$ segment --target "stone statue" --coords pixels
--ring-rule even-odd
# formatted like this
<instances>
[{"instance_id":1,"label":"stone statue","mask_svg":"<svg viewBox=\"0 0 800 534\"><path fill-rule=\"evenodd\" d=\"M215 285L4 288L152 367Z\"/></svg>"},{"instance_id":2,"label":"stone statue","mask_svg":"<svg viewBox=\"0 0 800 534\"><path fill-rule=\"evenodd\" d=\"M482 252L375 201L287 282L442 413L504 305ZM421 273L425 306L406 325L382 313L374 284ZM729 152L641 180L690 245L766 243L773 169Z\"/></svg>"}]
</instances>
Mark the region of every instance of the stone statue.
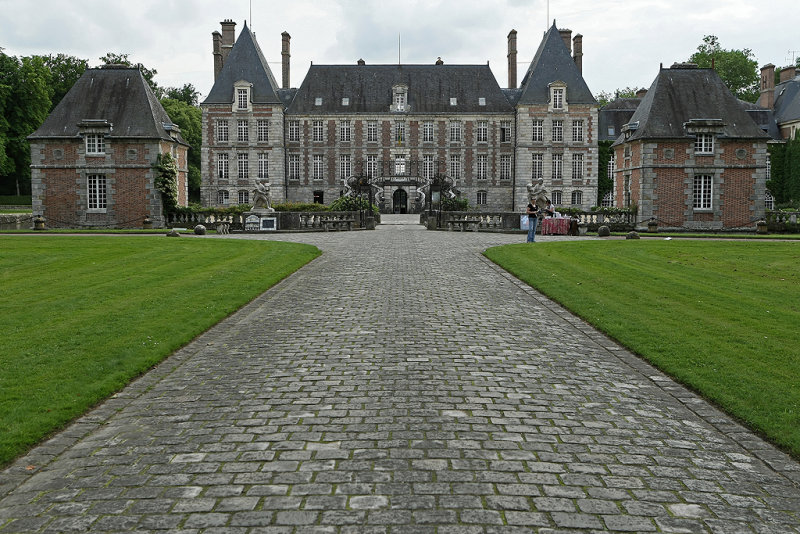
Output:
<instances>
[{"instance_id":1,"label":"stone statue","mask_svg":"<svg viewBox=\"0 0 800 534\"><path fill-rule=\"evenodd\" d=\"M527 187L529 200L531 204L543 210L548 205L547 191L543 184L543 179L540 178L535 184L533 182L529 183Z\"/></svg>"},{"instance_id":2,"label":"stone statue","mask_svg":"<svg viewBox=\"0 0 800 534\"><path fill-rule=\"evenodd\" d=\"M268 180L263 180L256 183L256 187L253 191L253 209L265 209L268 211L272 211L271 204L271 199L270 184Z\"/></svg>"}]
</instances>

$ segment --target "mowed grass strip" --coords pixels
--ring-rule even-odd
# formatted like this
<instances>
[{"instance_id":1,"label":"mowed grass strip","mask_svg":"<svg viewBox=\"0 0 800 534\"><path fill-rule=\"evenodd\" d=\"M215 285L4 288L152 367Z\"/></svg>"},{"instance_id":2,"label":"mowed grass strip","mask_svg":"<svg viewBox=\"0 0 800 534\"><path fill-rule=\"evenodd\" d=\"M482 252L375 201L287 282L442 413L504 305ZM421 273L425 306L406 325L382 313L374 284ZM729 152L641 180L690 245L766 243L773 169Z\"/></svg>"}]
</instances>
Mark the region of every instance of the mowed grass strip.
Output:
<instances>
[{"instance_id":1,"label":"mowed grass strip","mask_svg":"<svg viewBox=\"0 0 800 534\"><path fill-rule=\"evenodd\" d=\"M162 236L0 236L0 307L4 312L0 327L0 465L10 461L43 438L110 395L180 347L319 255L317 247L290 243L217 239L169 238Z\"/></svg>"},{"instance_id":2,"label":"mowed grass strip","mask_svg":"<svg viewBox=\"0 0 800 534\"><path fill-rule=\"evenodd\" d=\"M487 250L485 256L682 382L706 397L800 458L800 273L800 243L750 241L670 240L613 240L510 245Z\"/></svg>"}]
</instances>

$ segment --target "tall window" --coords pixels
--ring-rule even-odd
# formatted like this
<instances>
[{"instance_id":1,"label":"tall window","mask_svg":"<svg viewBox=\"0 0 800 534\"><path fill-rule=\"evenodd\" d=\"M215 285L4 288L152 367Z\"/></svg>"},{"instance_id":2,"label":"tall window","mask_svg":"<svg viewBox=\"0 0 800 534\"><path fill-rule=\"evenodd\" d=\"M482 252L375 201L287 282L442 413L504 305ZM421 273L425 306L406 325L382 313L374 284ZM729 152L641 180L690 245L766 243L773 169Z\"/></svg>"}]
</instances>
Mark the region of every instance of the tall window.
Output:
<instances>
[{"instance_id":1,"label":"tall window","mask_svg":"<svg viewBox=\"0 0 800 534\"><path fill-rule=\"evenodd\" d=\"M89 211L105 211L107 207L107 195L106 176L101 174L92 174L87 176L87 190L88 204L87 206Z\"/></svg>"},{"instance_id":2,"label":"tall window","mask_svg":"<svg viewBox=\"0 0 800 534\"><path fill-rule=\"evenodd\" d=\"M289 123L289 128L288 141L299 141L300 125L299 120L290 120Z\"/></svg>"},{"instance_id":3,"label":"tall window","mask_svg":"<svg viewBox=\"0 0 800 534\"><path fill-rule=\"evenodd\" d=\"M237 108L240 110L244 110L248 109L249 97L248 93L249 93L248 89L244 88L237 88Z\"/></svg>"},{"instance_id":4,"label":"tall window","mask_svg":"<svg viewBox=\"0 0 800 534\"><path fill-rule=\"evenodd\" d=\"M632 201L631 182L631 178L630 174L624 175L623 190L623 202L624 206L623 207L627 208L631 207Z\"/></svg>"},{"instance_id":5,"label":"tall window","mask_svg":"<svg viewBox=\"0 0 800 534\"><path fill-rule=\"evenodd\" d=\"M377 159L377 155L368 155L366 162L366 173L369 178L373 178L377 176L377 166L378 168Z\"/></svg>"},{"instance_id":6,"label":"tall window","mask_svg":"<svg viewBox=\"0 0 800 534\"><path fill-rule=\"evenodd\" d=\"M340 141L347 142L351 141L351 126L349 120L343 120L340 124Z\"/></svg>"},{"instance_id":7,"label":"tall window","mask_svg":"<svg viewBox=\"0 0 800 534\"><path fill-rule=\"evenodd\" d=\"M324 162L323 155L319 154L313 155L313 159L312 178L315 180L322 180L324 176Z\"/></svg>"},{"instance_id":8,"label":"tall window","mask_svg":"<svg viewBox=\"0 0 800 534\"><path fill-rule=\"evenodd\" d=\"M221 119L217 119L215 123L216 138L217 142L225 142L229 141L229 132L228 121Z\"/></svg>"},{"instance_id":9,"label":"tall window","mask_svg":"<svg viewBox=\"0 0 800 534\"><path fill-rule=\"evenodd\" d=\"M218 193L218 204L225 205L229 203L229 192L226 190L219 190Z\"/></svg>"},{"instance_id":10,"label":"tall window","mask_svg":"<svg viewBox=\"0 0 800 534\"><path fill-rule=\"evenodd\" d=\"M583 154L572 154L572 179L577 180L583 178L584 171L583 170L584 167Z\"/></svg>"},{"instance_id":11,"label":"tall window","mask_svg":"<svg viewBox=\"0 0 800 534\"><path fill-rule=\"evenodd\" d=\"M694 175L693 192L693 208L700 210L708 210L712 209L712 175Z\"/></svg>"},{"instance_id":12,"label":"tall window","mask_svg":"<svg viewBox=\"0 0 800 534\"><path fill-rule=\"evenodd\" d=\"M258 142L269 142L269 122L266 120L257 120L257 134Z\"/></svg>"},{"instance_id":13,"label":"tall window","mask_svg":"<svg viewBox=\"0 0 800 534\"><path fill-rule=\"evenodd\" d=\"M557 180L561 180L563 177L563 154L552 154L552 179Z\"/></svg>"},{"instance_id":14,"label":"tall window","mask_svg":"<svg viewBox=\"0 0 800 534\"><path fill-rule=\"evenodd\" d=\"M551 200L552 204L556 205L562 205L562 191L558 190L554 190L551 194Z\"/></svg>"},{"instance_id":15,"label":"tall window","mask_svg":"<svg viewBox=\"0 0 800 534\"><path fill-rule=\"evenodd\" d=\"M260 153L258 156L258 178L263 179L267 179L269 176L268 154L264 153Z\"/></svg>"},{"instance_id":16,"label":"tall window","mask_svg":"<svg viewBox=\"0 0 800 534\"><path fill-rule=\"evenodd\" d=\"M243 204L248 204L249 202L249 191L245 190L239 190L238 193L238 202L240 205Z\"/></svg>"},{"instance_id":17,"label":"tall window","mask_svg":"<svg viewBox=\"0 0 800 534\"><path fill-rule=\"evenodd\" d=\"M564 109L564 88L552 88L552 105L553 109Z\"/></svg>"},{"instance_id":18,"label":"tall window","mask_svg":"<svg viewBox=\"0 0 800 534\"><path fill-rule=\"evenodd\" d=\"M510 121L501 121L500 126L500 142L511 142L511 138L512 130Z\"/></svg>"},{"instance_id":19,"label":"tall window","mask_svg":"<svg viewBox=\"0 0 800 534\"><path fill-rule=\"evenodd\" d=\"M615 154L612 152L609 158L607 168L607 177L613 180L616 167L615 164Z\"/></svg>"},{"instance_id":20,"label":"tall window","mask_svg":"<svg viewBox=\"0 0 800 534\"><path fill-rule=\"evenodd\" d=\"M300 180L300 155L289 155L288 162L289 170L288 168L289 180Z\"/></svg>"},{"instance_id":21,"label":"tall window","mask_svg":"<svg viewBox=\"0 0 800 534\"><path fill-rule=\"evenodd\" d=\"M450 176L453 181L461 179L461 165L460 156L454 154L450 156Z\"/></svg>"},{"instance_id":22,"label":"tall window","mask_svg":"<svg viewBox=\"0 0 800 534\"><path fill-rule=\"evenodd\" d=\"M696 135L695 144L695 153L702 154L713 154L714 150L714 139L712 134L701 133Z\"/></svg>"},{"instance_id":23,"label":"tall window","mask_svg":"<svg viewBox=\"0 0 800 534\"><path fill-rule=\"evenodd\" d=\"M434 138L434 125L433 121L425 121L423 124L423 142L433 142Z\"/></svg>"},{"instance_id":24,"label":"tall window","mask_svg":"<svg viewBox=\"0 0 800 534\"><path fill-rule=\"evenodd\" d=\"M323 121L319 120L312 121L312 141L319 142L323 141Z\"/></svg>"},{"instance_id":25,"label":"tall window","mask_svg":"<svg viewBox=\"0 0 800 534\"><path fill-rule=\"evenodd\" d=\"M249 176L249 162L248 153L237 153L238 175L238 179L247 179Z\"/></svg>"},{"instance_id":26,"label":"tall window","mask_svg":"<svg viewBox=\"0 0 800 534\"><path fill-rule=\"evenodd\" d=\"M350 155L344 154L346 155L340 155L339 162L339 177L342 179L346 179L352 175L351 168L351 162Z\"/></svg>"},{"instance_id":27,"label":"tall window","mask_svg":"<svg viewBox=\"0 0 800 534\"><path fill-rule=\"evenodd\" d=\"M423 179L429 180L433 178L434 174L434 159L432 155L423 155Z\"/></svg>"},{"instance_id":28,"label":"tall window","mask_svg":"<svg viewBox=\"0 0 800 534\"><path fill-rule=\"evenodd\" d=\"M511 177L511 155L500 155L500 180L509 180Z\"/></svg>"},{"instance_id":29,"label":"tall window","mask_svg":"<svg viewBox=\"0 0 800 534\"><path fill-rule=\"evenodd\" d=\"M105 154L105 139L103 134L87 134L85 138L86 148L86 154Z\"/></svg>"},{"instance_id":30,"label":"tall window","mask_svg":"<svg viewBox=\"0 0 800 534\"><path fill-rule=\"evenodd\" d=\"M367 121L367 142L378 142L378 137L377 132L378 128L377 121Z\"/></svg>"},{"instance_id":31,"label":"tall window","mask_svg":"<svg viewBox=\"0 0 800 534\"><path fill-rule=\"evenodd\" d=\"M532 182L543 178L543 154L539 153L534 153L536 154L532 154L532 170L531 174Z\"/></svg>"},{"instance_id":32,"label":"tall window","mask_svg":"<svg viewBox=\"0 0 800 534\"><path fill-rule=\"evenodd\" d=\"M766 189L765 194L765 209L768 210L774 210L774 198L770 191Z\"/></svg>"},{"instance_id":33,"label":"tall window","mask_svg":"<svg viewBox=\"0 0 800 534\"><path fill-rule=\"evenodd\" d=\"M487 170L487 166L488 156L484 154L478 154L476 161L476 179L481 180L486 180L488 177Z\"/></svg>"},{"instance_id":34,"label":"tall window","mask_svg":"<svg viewBox=\"0 0 800 534\"><path fill-rule=\"evenodd\" d=\"M581 142L584 140L583 127L583 120L574 120L572 123L572 142Z\"/></svg>"},{"instance_id":35,"label":"tall window","mask_svg":"<svg viewBox=\"0 0 800 534\"><path fill-rule=\"evenodd\" d=\"M221 179L228 179L229 175L229 155L226 153L219 153L217 161L218 177Z\"/></svg>"},{"instance_id":36,"label":"tall window","mask_svg":"<svg viewBox=\"0 0 800 534\"><path fill-rule=\"evenodd\" d=\"M563 142L563 120L552 120L552 140L555 142Z\"/></svg>"},{"instance_id":37,"label":"tall window","mask_svg":"<svg viewBox=\"0 0 800 534\"><path fill-rule=\"evenodd\" d=\"M404 111L406 104L406 93L401 91L395 92L394 101L397 111Z\"/></svg>"},{"instance_id":38,"label":"tall window","mask_svg":"<svg viewBox=\"0 0 800 534\"><path fill-rule=\"evenodd\" d=\"M406 155L396 155L394 161L394 175L402 176L406 174Z\"/></svg>"},{"instance_id":39,"label":"tall window","mask_svg":"<svg viewBox=\"0 0 800 534\"><path fill-rule=\"evenodd\" d=\"M401 121L397 121L395 124L395 141L397 145L403 145L405 142L405 123Z\"/></svg>"},{"instance_id":40,"label":"tall window","mask_svg":"<svg viewBox=\"0 0 800 534\"><path fill-rule=\"evenodd\" d=\"M571 204L574 205L580 205L582 202L582 191L578 190L573 190L571 196Z\"/></svg>"},{"instance_id":41,"label":"tall window","mask_svg":"<svg viewBox=\"0 0 800 534\"><path fill-rule=\"evenodd\" d=\"M770 156L771 155L767 154L766 165L766 176L767 180L771 179L771 161Z\"/></svg>"},{"instance_id":42,"label":"tall window","mask_svg":"<svg viewBox=\"0 0 800 534\"><path fill-rule=\"evenodd\" d=\"M237 142L246 142L249 140L248 127L248 120L237 120Z\"/></svg>"},{"instance_id":43,"label":"tall window","mask_svg":"<svg viewBox=\"0 0 800 534\"><path fill-rule=\"evenodd\" d=\"M457 142L461 141L461 123L458 121L450 121L450 142Z\"/></svg>"},{"instance_id":44,"label":"tall window","mask_svg":"<svg viewBox=\"0 0 800 534\"><path fill-rule=\"evenodd\" d=\"M479 191L477 192L476 203L478 205L486 205L487 203L487 191Z\"/></svg>"},{"instance_id":45,"label":"tall window","mask_svg":"<svg viewBox=\"0 0 800 534\"><path fill-rule=\"evenodd\" d=\"M602 207L613 207L614 203L613 194L612 192L607 192L603 197L601 204Z\"/></svg>"},{"instance_id":46,"label":"tall window","mask_svg":"<svg viewBox=\"0 0 800 534\"><path fill-rule=\"evenodd\" d=\"M477 133L476 138L477 142L488 142L488 121L477 121Z\"/></svg>"},{"instance_id":47,"label":"tall window","mask_svg":"<svg viewBox=\"0 0 800 534\"><path fill-rule=\"evenodd\" d=\"M539 142L543 141L543 119L534 119L532 122L532 141Z\"/></svg>"}]
</instances>

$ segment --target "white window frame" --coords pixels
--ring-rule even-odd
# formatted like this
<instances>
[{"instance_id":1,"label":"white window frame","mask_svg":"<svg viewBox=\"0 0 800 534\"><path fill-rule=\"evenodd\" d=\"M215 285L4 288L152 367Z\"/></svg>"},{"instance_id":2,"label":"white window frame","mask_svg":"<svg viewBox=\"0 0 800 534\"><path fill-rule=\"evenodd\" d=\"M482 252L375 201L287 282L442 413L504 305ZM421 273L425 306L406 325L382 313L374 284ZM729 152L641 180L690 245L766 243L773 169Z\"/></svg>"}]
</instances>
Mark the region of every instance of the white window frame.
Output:
<instances>
[{"instance_id":1,"label":"white window frame","mask_svg":"<svg viewBox=\"0 0 800 534\"><path fill-rule=\"evenodd\" d=\"M563 154L557 153L559 154L552 154L552 180L563 180Z\"/></svg>"},{"instance_id":2,"label":"white window frame","mask_svg":"<svg viewBox=\"0 0 800 534\"><path fill-rule=\"evenodd\" d=\"M340 138L340 142L351 142L351 126L349 120L342 120L339 126Z\"/></svg>"},{"instance_id":3,"label":"white window frame","mask_svg":"<svg viewBox=\"0 0 800 534\"><path fill-rule=\"evenodd\" d=\"M289 126L288 141L300 141L300 120L289 120Z\"/></svg>"},{"instance_id":4,"label":"white window frame","mask_svg":"<svg viewBox=\"0 0 800 534\"><path fill-rule=\"evenodd\" d=\"M227 120L223 119L216 119L215 124L216 138L217 142L229 142L229 125Z\"/></svg>"},{"instance_id":5,"label":"white window frame","mask_svg":"<svg viewBox=\"0 0 800 534\"><path fill-rule=\"evenodd\" d=\"M434 173L434 159L433 155L423 155L423 178L427 180L433 179Z\"/></svg>"},{"instance_id":6,"label":"white window frame","mask_svg":"<svg viewBox=\"0 0 800 534\"><path fill-rule=\"evenodd\" d=\"M219 179L223 179L227 180L229 177L229 155L226 153L218 153L217 160L217 175Z\"/></svg>"},{"instance_id":7,"label":"white window frame","mask_svg":"<svg viewBox=\"0 0 800 534\"><path fill-rule=\"evenodd\" d=\"M105 150L106 146L104 134L93 133L85 134L85 139L86 155L96 155L105 154Z\"/></svg>"},{"instance_id":8,"label":"white window frame","mask_svg":"<svg viewBox=\"0 0 800 534\"><path fill-rule=\"evenodd\" d=\"M434 121L423 121L423 142L434 142Z\"/></svg>"},{"instance_id":9,"label":"white window frame","mask_svg":"<svg viewBox=\"0 0 800 534\"><path fill-rule=\"evenodd\" d=\"M772 194L769 190L765 190L765 210L774 210L775 200L774 201L774 196Z\"/></svg>"},{"instance_id":10,"label":"white window frame","mask_svg":"<svg viewBox=\"0 0 800 534\"><path fill-rule=\"evenodd\" d=\"M247 190L239 190L238 193L238 201L239 205L245 204L249 204L249 191Z\"/></svg>"},{"instance_id":11,"label":"white window frame","mask_svg":"<svg viewBox=\"0 0 800 534\"><path fill-rule=\"evenodd\" d=\"M371 155L367 155L366 160L366 174L368 178L373 178L377 177L378 162L377 161L377 155Z\"/></svg>"},{"instance_id":12,"label":"white window frame","mask_svg":"<svg viewBox=\"0 0 800 534\"><path fill-rule=\"evenodd\" d=\"M245 179L249 178L249 154L246 152L238 152L237 155L237 173L238 179Z\"/></svg>"},{"instance_id":13,"label":"white window frame","mask_svg":"<svg viewBox=\"0 0 800 534\"><path fill-rule=\"evenodd\" d=\"M533 119L532 124L532 142L542 142L544 138L543 132L545 131L543 127L544 123L543 119Z\"/></svg>"},{"instance_id":14,"label":"white window frame","mask_svg":"<svg viewBox=\"0 0 800 534\"><path fill-rule=\"evenodd\" d=\"M512 162L511 155L500 155L500 180L510 180L512 173Z\"/></svg>"},{"instance_id":15,"label":"white window frame","mask_svg":"<svg viewBox=\"0 0 800 534\"><path fill-rule=\"evenodd\" d=\"M289 155L288 162L289 170L289 180L300 180L300 155Z\"/></svg>"},{"instance_id":16,"label":"white window frame","mask_svg":"<svg viewBox=\"0 0 800 534\"><path fill-rule=\"evenodd\" d=\"M237 142L249 142L249 127L248 120L244 119L239 119L241 120L237 120Z\"/></svg>"},{"instance_id":17,"label":"white window frame","mask_svg":"<svg viewBox=\"0 0 800 534\"><path fill-rule=\"evenodd\" d=\"M237 98L236 103L237 110L242 111L249 109L249 88L243 87L239 87L235 89Z\"/></svg>"},{"instance_id":18,"label":"white window frame","mask_svg":"<svg viewBox=\"0 0 800 534\"><path fill-rule=\"evenodd\" d=\"M477 121L476 136L476 141L480 143L488 142L488 121Z\"/></svg>"},{"instance_id":19,"label":"white window frame","mask_svg":"<svg viewBox=\"0 0 800 534\"><path fill-rule=\"evenodd\" d=\"M553 142L563 142L563 120L559 119L553 119L552 122L552 138Z\"/></svg>"},{"instance_id":20,"label":"white window frame","mask_svg":"<svg viewBox=\"0 0 800 534\"><path fill-rule=\"evenodd\" d=\"M487 205L488 201L488 192L484 190L478 190L476 196L476 205Z\"/></svg>"},{"instance_id":21,"label":"white window frame","mask_svg":"<svg viewBox=\"0 0 800 534\"><path fill-rule=\"evenodd\" d=\"M583 154L577 153L579 154L572 154L572 179L577 180L582 179L584 174L584 159Z\"/></svg>"},{"instance_id":22,"label":"white window frame","mask_svg":"<svg viewBox=\"0 0 800 534\"><path fill-rule=\"evenodd\" d=\"M321 120L313 120L312 123L312 142L324 142L324 122Z\"/></svg>"},{"instance_id":23,"label":"white window frame","mask_svg":"<svg viewBox=\"0 0 800 534\"><path fill-rule=\"evenodd\" d=\"M107 209L107 194L108 188L106 175L102 174L88 174L86 178L87 188L87 211L90 213L106 213Z\"/></svg>"},{"instance_id":24,"label":"white window frame","mask_svg":"<svg viewBox=\"0 0 800 534\"><path fill-rule=\"evenodd\" d=\"M696 211L711 211L713 208L713 176L708 174L698 174L693 177L693 209Z\"/></svg>"},{"instance_id":25,"label":"white window frame","mask_svg":"<svg viewBox=\"0 0 800 534\"><path fill-rule=\"evenodd\" d=\"M500 143L511 143L513 135L511 121L500 121Z\"/></svg>"},{"instance_id":26,"label":"white window frame","mask_svg":"<svg viewBox=\"0 0 800 534\"><path fill-rule=\"evenodd\" d=\"M614 205L614 200L613 193L611 192L607 192L603 197L601 204L602 207L613 207Z\"/></svg>"},{"instance_id":27,"label":"white window frame","mask_svg":"<svg viewBox=\"0 0 800 534\"><path fill-rule=\"evenodd\" d=\"M713 134L705 133L696 134L695 141L694 152L697 154L714 154L714 138Z\"/></svg>"},{"instance_id":28,"label":"white window frame","mask_svg":"<svg viewBox=\"0 0 800 534\"><path fill-rule=\"evenodd\" d=\"M451 179L455 181L461 179L461 160L459 155L453 154L450 157L450 175Z\"/></svg>"},{"instance_id":29,"label":"white window frame","mask_svg":"<svg viewBox=\"0 0 800 534\"><path fill-rule=\"evenodd\" d=\"M394 163L393 167L395 176L405 176L408 170L407 163L406 155L402 154L399 154L394 156Z\"/></svg>"},{"instance_id":30,"label":"white window frame","mask_svg":"<svg viewBox=\"0 0 800 534\"><path fill-rule=\"evenodd\" d=\"M378 137L377 133L378 131L378 125L377 121L367 121L367 142L378 142Z\"/></svg>"},{"instance_id":31,"label":"white window frame","mask_svg":"<svg viewBox=\"0 0 800 534\"><path fill-rule=\"evenodd\" d=\"M343 154L339 156L339 175L340 179L345 179L349 178L352 174L351 169L351 159L349 154Z\"/></svg>"},{"instance_id":32,"label":"white window frame","mask_svg":"<svg viewBox=\"0 0 800 534\"><path fill-rule=\"evenodd\" d=\"M560 190L555 190L551 192L551 203L556 206L561 205L562 205L562 191Z\"/></svg>"},{"instance_id":33,"label":"white window frame","mask_svg":"<svg viewBox=\"0 0 800 534\"><path fill-rule=\"evenodd\" d=\"M461 134L462 130L460 121L454 121L456 120L450 122L450 126L449 130L450 134L450 143L456 142L460 142L462 136Z\"/></svg>"},{"instance_id":34,"label":"white window frame","mask_svg":"<svg viewBox=\"0 0 800 534\"><path fill-rule=\"evenodd\" d=\"M484 154L478 154L476 157L476 180L488 180L488 155Z\"/></svg>"},{"instance_id":35,"label":"white window frame","mask_svg":"<svg viewBox=\"0 0 800 534\"><path fill-rule=\"evenodd\" d=\"M395 121L395 143L399 146L405 145L406 140L406 136L405 121Z\"/></svg>"},{"instance_id":36,"label":"white window frame","mask_svg":"<svg viewBox=\"0 0 800 534\"><path fill-rule=\"evenodd\" d=\"M312 157L312 164L313 162L312 171L312 180L324 180L324 156L321 154L314 154Z\"/></svg>"},{"instance_id":37,"label":"white window frame","mask_svg":"<svg viewBox=\"0 0 800 534\"><path fill-rule=\"evenodd\" d=\"M565 89L562 87L555 87L551 89L552 101L552 109L559 110L564 110L565 94Z\"/></svg>"},{"instance_id":38,"label":"white window frame","mask_svg":"<svg viewBox=\"0 0 800 534\"><path fill-rule=\"evenodd\" d=\"M269 179L269 159L267 153L258 153L258 179Z\"/></svg>"},{"instance_id":39,"label":"white window frame","mask_svg":"<svg viewBox=\"0 0 800 534\"><path fill-rule=\"evenodd\" d=\"M532 181L536 181L543 178L543 153L533 153L531 160L531 177Z\"/></svg>"},{"instance_id":40,"label":"white window frame","mask_svg":"<svg viewBox=\"0 0 800 534\"><path fill-rule=\"evenodd\" d=\"M259 119L257 122L257 138L258 142L269 142L269 120Z\"/></svg>"},{"instance_id":41,"label":"white window frame","mask_svg":"<svg viewBox=\"0 0 800 534\"><path fill-rule=\"evenodd\" d=\"M226 190L218 190L218 192L217 203L221 205L225 205L229 204L229 199L230 195L228 191Z\"/></svg>"},{"instance_id":42,"label":"white window frame","mask_svg":"<svg viewBox=\"0 0 800 534\"><path fill-rule=\"evenodd\" d=\"M582 191L580 190L573 190L571 194L571 205L581 205L582 203Z\"/></svg>"},{"instance_id":43,"label":"white window frame","mask_svg":"<svg viewBox=\"0 0 800 534\"><path fill-rule=\"evenodd\" d=\"M584 142L584 129L583 127L584 121L580 119L578 120L572 120L572 142Z\"/></svg>"}]
</instances>

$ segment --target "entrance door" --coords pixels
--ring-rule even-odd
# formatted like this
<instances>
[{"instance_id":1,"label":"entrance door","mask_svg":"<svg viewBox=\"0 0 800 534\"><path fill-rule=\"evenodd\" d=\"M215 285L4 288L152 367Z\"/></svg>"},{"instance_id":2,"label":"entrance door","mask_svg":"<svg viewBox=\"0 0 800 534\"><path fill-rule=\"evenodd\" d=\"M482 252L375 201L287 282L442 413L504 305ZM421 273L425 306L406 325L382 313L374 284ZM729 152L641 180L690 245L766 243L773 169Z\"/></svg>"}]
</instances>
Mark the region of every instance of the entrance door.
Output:
<instances>
[{"instance_id":1,"label":"entrance door","mask_svg":"<svg viewBox=\"0 0 800 534\"><path fill-rule=\"evenodd\" d=\"M393 213L400 214L407 214L408 195L406 191L402 189L397 189L393 195Z\"/></svg>"}]
</instances>

